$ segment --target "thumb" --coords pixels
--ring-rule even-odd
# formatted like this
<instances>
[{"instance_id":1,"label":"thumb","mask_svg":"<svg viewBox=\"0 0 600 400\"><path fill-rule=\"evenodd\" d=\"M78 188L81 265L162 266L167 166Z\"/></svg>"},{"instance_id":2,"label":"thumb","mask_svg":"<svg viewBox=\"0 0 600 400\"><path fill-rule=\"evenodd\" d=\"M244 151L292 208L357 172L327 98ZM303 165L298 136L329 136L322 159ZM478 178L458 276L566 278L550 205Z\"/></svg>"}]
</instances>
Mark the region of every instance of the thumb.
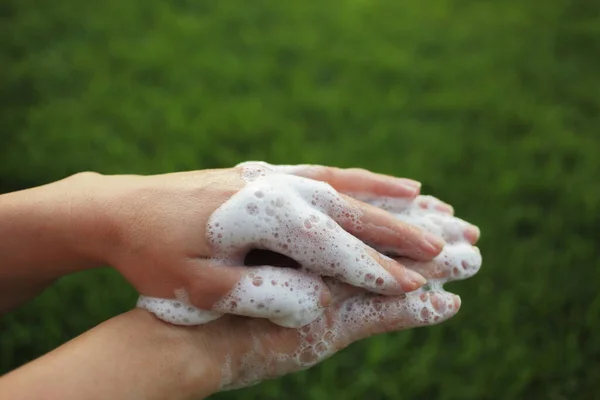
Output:
<instances>
[{"instance_id":1,"label":"thumb","mask_svg":"<svg viewBox=\"0 0 600 400\"><path fill-rule=\"evenodd\" d=\"M196 325L208 322L219 317L224 313L251 317L271 319L274 323L286 327L297 327L308 324L321 315L325 307L329 304L331 296L329 290L321 278L315 275L289 268L281 268L269 266L258 266L254 267L217 265L208 260L196 260L189 265L187 290L177 290L176 299L163 299L141 296L137 306L146 309L165 321L180 325Z\"/></svg>"},{"instance_id":2,"label":"thumb","mask_svg":"<svg viewBox=\"0 0 600 400\"><path fill-rule=\"evenodd\" d=\"M259 266L255 267L238 267L243 271L242 276L230 292L212 306L212 310L225 313L260 318L267 318L278 325L291 328L296 328L310 323L319 317L323 312L331 297L329 290L321 278L315 275L293 269L268 266Z\"/></svg>"}]
</instances>

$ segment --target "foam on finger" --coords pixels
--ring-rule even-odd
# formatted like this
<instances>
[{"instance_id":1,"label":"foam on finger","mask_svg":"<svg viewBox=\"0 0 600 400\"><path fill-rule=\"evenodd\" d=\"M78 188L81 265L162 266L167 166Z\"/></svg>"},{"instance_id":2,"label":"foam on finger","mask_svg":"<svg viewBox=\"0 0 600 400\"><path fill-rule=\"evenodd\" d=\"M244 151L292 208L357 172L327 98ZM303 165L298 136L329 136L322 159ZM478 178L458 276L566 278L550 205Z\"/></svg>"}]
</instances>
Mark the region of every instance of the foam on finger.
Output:
<instances>
[{"instance_id":1,"label":"foam on finger","mask_svg":"<svg viewBox=\"0 0 600 400\"><path fill-rule=\"evenodd\" d=\"M185 295L175 299L165 299L146 296L143 295L138 298L137 307L145 309L153 314L160 319L171 324L188 326L204 324L212 321L222 316L222 313L208 310L201 310L192 305L187 299Z\"/></svg>"},{"instance_id":2,"label":"foam on finger","mask_svg":"<svg viewBox=\"0 0 600 400\"><path fill-rule=\"evenodd\" d=\"M420 290L409 293L404 296L376 296L369 294L354 297L346 302L340 309L339 324L346 329L351 328L352 335L349 340L354 341L377 333L402 330L425 326L429 326L443 322L457 313L460 306L460 298L453 294L439 289L432 291L426 291Z\"/></svg>"},{"instance_id":3,"label":"foam on finger","mask_svg":"<svg viewBox=\"0 0 600 400\"><path fill-rule=\"evenodd\" d=\"M252 271L244 275L231 291L214 304L210 310L202 310L192 305L186 292L182 288L176 292L176 299L164 299L145 296L140 296L137 306L146 309L162 320L177 325L200 325L214 320L225 314L232 314L260 318L269 318L275 323L283 327L296 328L307 324L315 320L324 311L323 297L328 291L326 285L318 276L291 269L266 266L252 267Z\"/></svg>"},{"instance_id":4,"label":"foam on finger","mask_svg":"<svg viewBox=\"0 0 600 400\"><path fill-rule=\"evenodd\" d=\"M252 272L244 276L231 292L213 306L213 310L225 313L241 315L250 317L269 318L275 323L281 326L293 328L305 325L313 321L323 312L322 295L327 289L324 283L320 278L293 270L267 266L254 267Z\"/></svg>"},{"instance_id":5,"label":"foam on finger","mask_svg":"<svg viewBox=\"0 0 600 400\"><path fill-rule=\"evenodd\" d=\"M446 245L441 254L431 261L423 262L413 260L406 258L399 258L398 261L406 267L415 271L422 275L429 281L446 281L463 280L469 278L477 273L481 267L482 261L481 254L478 248L466 243L453 243L455 244Z\"/></svg>"}]
</instances>

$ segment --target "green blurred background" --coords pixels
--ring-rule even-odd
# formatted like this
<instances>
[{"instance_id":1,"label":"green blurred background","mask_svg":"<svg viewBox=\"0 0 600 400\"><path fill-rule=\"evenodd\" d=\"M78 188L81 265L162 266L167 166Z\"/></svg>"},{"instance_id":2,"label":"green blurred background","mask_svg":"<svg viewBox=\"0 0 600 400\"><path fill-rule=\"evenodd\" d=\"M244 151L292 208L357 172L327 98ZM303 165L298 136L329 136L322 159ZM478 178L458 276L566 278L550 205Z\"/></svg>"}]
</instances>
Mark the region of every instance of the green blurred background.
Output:
<instances>
[{"instance_id":1,"label":"green blurred background","mask_svg":"<svg viewBox=\"0 0 600 400\"><path fill-rule=\"evenodd\" d=\"M464 298L460 315L440 326L381 336L358 343L311 370L245 390L217 395L214 399L526 399L591 399L600 394L600 294L600 132L600 3L584 0L549 0L545 2L441 0L417 1L349 0L255 1L177 0L104 0L100 2L7 0L0 2L0 130L0 189L8 191L52 181L85 169L108 173L153 173L227 166L255 158L273 163L315 163L347 167L353 166L423 180L424 190L453 204L459 215L481 226L484 267L475 278L449 286ZM68 277L34 301L0 320L0 372L5 372L52 349L94 325L133 306L137 294L115 273L107 269Z\"/></svg>"}]
</instances>

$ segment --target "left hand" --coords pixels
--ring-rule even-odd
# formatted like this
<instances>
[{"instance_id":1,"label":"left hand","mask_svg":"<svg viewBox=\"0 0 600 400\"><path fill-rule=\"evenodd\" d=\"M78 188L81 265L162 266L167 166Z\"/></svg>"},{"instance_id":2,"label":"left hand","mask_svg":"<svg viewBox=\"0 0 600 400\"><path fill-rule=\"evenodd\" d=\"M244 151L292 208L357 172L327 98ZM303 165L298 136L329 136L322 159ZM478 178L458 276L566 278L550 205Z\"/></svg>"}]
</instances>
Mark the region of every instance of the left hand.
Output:
<instances>
[{"instance_id":1,"label":"left hand","mask_svg":"<svg viewBox=\"0 0 600 400\"><path fill-rule=\"evenodd\" d=\"M202 326L191 328L191 336L198 335L208 347L211 357L209 365L214 365L214 373L218 378L218 390L226 390L239 388L313 366L354 342L381 333L434 325L449 319L457 313L462 302L459 297L442 289L445 282L469 278L478 272L482 261L480 252L474 245L479 237L479 232L452 215L454 209L432 197L420 196L410 203L399 206L387 203L387 208L396 210L398 219L410 220L445 237L448 242L443 252L432 261L413 261L408 265L428 279L429 285L401 296L387 296L371 292L329 279L327 283L333 295L333 302L315 322L298 329L283 328L263 319L249 319L230 315ZM206 390L206 381L201 386Z\"/></svg>"}]
</instances>

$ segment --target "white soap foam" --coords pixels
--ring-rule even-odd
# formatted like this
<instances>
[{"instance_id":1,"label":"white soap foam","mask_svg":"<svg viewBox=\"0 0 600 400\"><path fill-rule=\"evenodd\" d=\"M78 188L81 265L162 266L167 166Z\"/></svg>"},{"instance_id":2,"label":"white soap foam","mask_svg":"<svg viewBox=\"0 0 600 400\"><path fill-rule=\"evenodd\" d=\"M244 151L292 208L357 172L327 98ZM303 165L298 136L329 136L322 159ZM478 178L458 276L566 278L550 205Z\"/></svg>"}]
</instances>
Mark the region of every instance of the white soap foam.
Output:
<instances>
[{"instance_id":1,"label":"white soap foam","mask_svg":"<svg viewBox=\"0 0 600 400\"><path fill-rule=\"evenodd\" d=\"M144 296L140 296L137 302L137 307L145 309L151 312L162 320L177 325L198 325L206 323L219 318L222 314L217 312L197 309L188 302L175 299L163 299Z\"/></svg>"},{"instance_id":2,"label":"white soap foam","mask_svg":"<svg viewBox=\"0 0 600 400\"><path fill-rule=\"evenodd\" d=\"M292 166L279 167L260 162L243 163L243 176L247 186L226 202L211 216L207 232L216 253L213 261L227 265L241 265L245 256L251 249L260 248L284 254L300 263L305 272L342 279L349 284L381 292L382 288L397 285L396 280L365 252L366 246L339 226L342 221L360 225L360 214L350 206L327 184L283 173L293 170ZM190 304L184 293L178 293L176 300L159 299L141 296L137 305L148 310L167 322L184 325L196 325L211 321L226 313L265 317L284 327L300 327L317 320L324 310L319 303L319 281L315 276L273 267L252 267L265 269L243 278L211 311L197 309ZM358 198L393 213L397 218L444 237L448 242L441 254L428 264L406 260L407 266L423 274L429 273L428 287L409 293L402 308L419 311L405 305L428 290L435 290L447 297L441 286L449 280L464 279L475 274L481 265L481 254L466 241L463 232L467 225L464 221L435 209L437 200L429 196L420 196L413 201L388 198ZM377 314L366 305L362 308L354 307L357 317Z\"/></svg>"}]
</instances>

